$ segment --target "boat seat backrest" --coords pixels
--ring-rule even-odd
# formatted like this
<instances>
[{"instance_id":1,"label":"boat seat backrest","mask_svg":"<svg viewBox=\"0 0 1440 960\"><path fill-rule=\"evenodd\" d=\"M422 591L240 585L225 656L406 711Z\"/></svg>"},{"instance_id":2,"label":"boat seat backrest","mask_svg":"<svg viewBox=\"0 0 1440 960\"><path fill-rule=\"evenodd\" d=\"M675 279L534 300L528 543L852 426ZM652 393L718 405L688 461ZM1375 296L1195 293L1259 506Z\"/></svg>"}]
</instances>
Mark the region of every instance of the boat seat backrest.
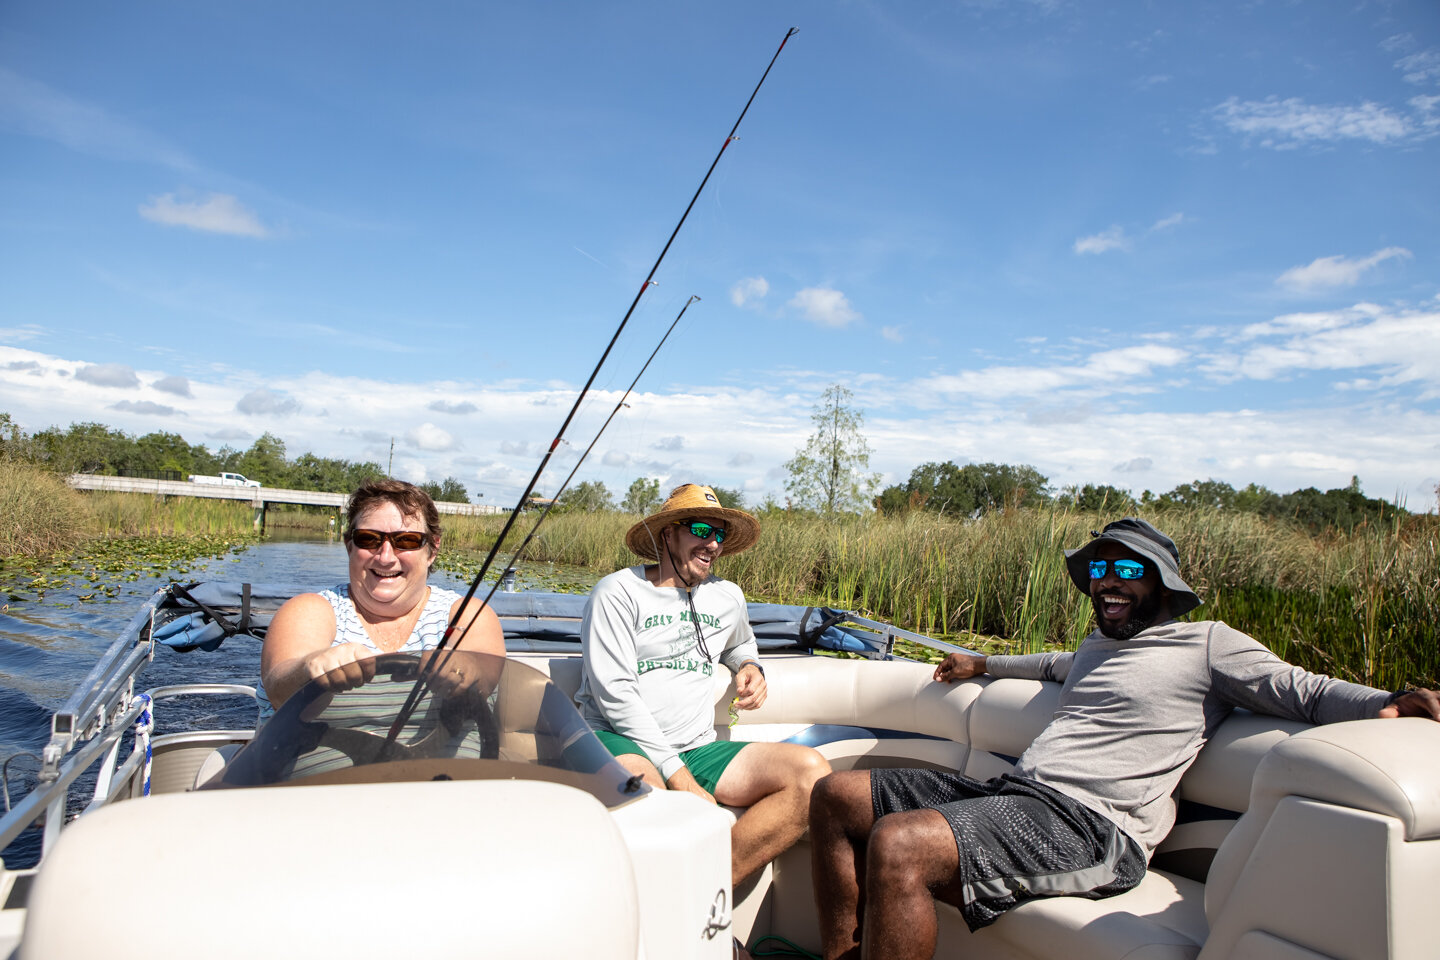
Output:
<instances>
[{"instance_id":1,"label":"boat seat backrest","mask_svg":"<svg viewBox=\"0 0 1440 960\"><path fill-rule=\"evenodd\" d=\"M1275 744L1258 763L1245 811L1216 853L1205 887L1205 911L1211 927L1203 959L1235 956L1252 929L1268 929L1272 934L1316 947L1333 956L1434 956L1433 924L1412 922L1432 908L1435 878L1440 878L1440 763L1440 726L1422 718L1332 724L1301 730Z\"/></svg>"},{"instance_id":2,"label":"boat seat backrest","mask_svg":"<svg viewBox=\"0 0 1440 960\"><path fill-rule=\"evenodd\" d=\"M196 790L221 774L226 766L245 744L241 743L228 743L214 749L204 757L196 771L191 788Z\"/></svg>"},{"instance_id":3,"label":"boat seat backrest","mask_svg":"<svg viewBox=\"0 0 1440 960\"><path fill-rule=\"evenodd\" d=\"M1052 719L1059 694L1059 685L1030 680L998 679L985 684L971 712L969 730L971 753L964 774L979 779L987 779L1012 771L1015 762Z\"/></svg>"}]
</instances>

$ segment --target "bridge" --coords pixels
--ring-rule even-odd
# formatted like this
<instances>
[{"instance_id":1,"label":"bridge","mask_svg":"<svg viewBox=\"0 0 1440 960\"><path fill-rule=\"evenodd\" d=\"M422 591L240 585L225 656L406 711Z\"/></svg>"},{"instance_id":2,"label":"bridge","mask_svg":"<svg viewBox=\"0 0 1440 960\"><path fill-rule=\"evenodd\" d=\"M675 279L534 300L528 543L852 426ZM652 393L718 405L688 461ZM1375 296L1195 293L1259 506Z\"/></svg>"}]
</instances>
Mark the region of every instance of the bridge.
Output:
<instances>
[{"instance_id":1,"label":"bridge","mask_svg":"<svg viewBox=\"0 0 1440 960\"><path fill-rule=\"evenodd\" d=\"M78 490L136 493L164 496L181 496L246 501L255 509L255 528L264 531L266 507L270 504L295 504L344 508L349 498L348 494L304 490L212 484L87 474L72 474L67 479L68 485ZM473 516L505 513L506 509L494 505L459 503L436 501L437 510L442 514Z\"/></svg>"}]
</instances>

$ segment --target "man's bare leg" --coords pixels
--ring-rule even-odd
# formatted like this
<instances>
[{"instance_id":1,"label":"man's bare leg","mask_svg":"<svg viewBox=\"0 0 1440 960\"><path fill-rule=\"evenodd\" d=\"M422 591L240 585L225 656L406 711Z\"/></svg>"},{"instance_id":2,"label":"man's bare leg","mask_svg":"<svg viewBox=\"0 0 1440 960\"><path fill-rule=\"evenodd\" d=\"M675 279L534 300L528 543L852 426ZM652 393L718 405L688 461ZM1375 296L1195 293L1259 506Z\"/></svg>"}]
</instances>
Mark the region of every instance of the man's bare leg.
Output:
<instances>
[{"instance_id":1,"label":"man's bare leg","mask_svg":"<svg viewBox=\"0 0 1440 960\"><path fill-rule=\"evenodd\" d=\"M924 960L934 954L938 932L934 895L958 904L958 892L953 886L960 861L954 833L944 815L933 809L918 809L885 815L871 829L865 855L865 920L862 931L862 957Z\"/></svg>"},{"instance_id":2,"label":"man's bare leg","mask_svg":"<svg viewBox=\"0 0 1440 960\"><path fill-rule=\"evenodd\" d=\"M850 770L831 774L816 785L810 801L810 833L812 849L812 875L820 927L823 957L827 960L859 957L867 840L874 823L870 776L869 770Z\"/></svg>"},{"instance_id":3,"label":"man's bare leg","mask_svg":"<svg viewBox=\"0 0 1440 960\"><path fill-rule=\"evenodd\" d=\"M725 769L714 791L715 799L729 806L748 807L732 828L732 888L794 844L807 828L811 792L816 782L830 772L829 764L816 750L796 744L776 743L751 743L739 752Z\"/></svg>"}]
</instances>

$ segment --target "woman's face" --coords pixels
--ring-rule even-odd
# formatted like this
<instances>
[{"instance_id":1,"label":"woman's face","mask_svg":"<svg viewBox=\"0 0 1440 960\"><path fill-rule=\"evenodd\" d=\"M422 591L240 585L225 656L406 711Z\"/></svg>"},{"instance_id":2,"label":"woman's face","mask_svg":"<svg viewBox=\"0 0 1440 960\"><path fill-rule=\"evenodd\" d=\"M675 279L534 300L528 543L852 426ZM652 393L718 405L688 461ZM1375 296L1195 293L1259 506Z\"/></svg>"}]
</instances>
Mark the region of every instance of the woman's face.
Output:
<instances>
[{"instance_id":1,"label":"woman's face","mask_svg":"<svg viewBox=\"0 0 1440 960\"><path fill-rule=\"evenodd\" d=\"M397 550L388 539L372 550L363 549L352 542L347 544L351 595L358 606L371 613L389 618L405 615L422 602L426 595L428 570L436 555L436 548L427 538L424 545L414 550ZM367 511L358 518L355 528L387 533L410 531L425 534L423 518L403 515L393 503L385 502Z\"/></svg>"}]
</instances>

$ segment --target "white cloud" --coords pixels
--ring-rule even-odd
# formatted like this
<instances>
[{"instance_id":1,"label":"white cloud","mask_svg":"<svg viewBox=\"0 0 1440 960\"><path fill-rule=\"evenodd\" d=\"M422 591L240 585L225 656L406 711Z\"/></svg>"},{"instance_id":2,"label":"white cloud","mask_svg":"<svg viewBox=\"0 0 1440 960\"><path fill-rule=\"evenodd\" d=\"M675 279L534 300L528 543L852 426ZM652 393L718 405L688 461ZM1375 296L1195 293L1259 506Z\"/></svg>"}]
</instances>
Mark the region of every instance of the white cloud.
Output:
<instances>
[{"instance_id":1,"label":"white cloud","mask_svg":"<svg viewBox=\"0 0 1440 960\"><path fill-rule=\"evenodd\" d=\"M134 401L124 400L111 405L109 409L145 415L171 416L178 412L175 408L150 401Z\"/></svg>"},{"instance_id":2,"label":"white cloud","mask_svg":"<svg viewBox=\"0 0 1440 960\"><path fill-rule=\"evenodd\" d=\"M1297 98L1280 99L1272 97L1262 101L1243 101L1233 97L1213 108L1213 112L1222 124L1233 132L1257 139L1261 146L1277 149L1291 149L1310 142L1333 142L1347 140L1360 140L1382 145L1405 141L1416 133L1415 125L1409 118L1397 114L1381 105L1367 101L1356 106L1342 105L1311 105Z\"/></svg>"},{"instance_id":3,"label":"white cloud","mask_svg":"<svg viewBox=\"0 0 1440 960\"><path fill-rule=\"evenodd\" d=\"M1074 252L1081 255L1090 254L1099 254L1115 249L1128 250L1131 243L1120 226L1114 225L1099 233L1086 237L1078 238L1073 245Z\"/></svg>"},{"instance_id":4,"label":"white cloud","mask_svg":"<svg viewBox=\"0 0 1440 960\"><path fill-rule=\"evenodd\" d=\"M861 319L862 315L854 309L844 294L837 290L821 287L804 288L796 293L788 303L789 307L797 309L804 315L805 319L820 326L832 328L843 328Z\"/></svg>"},{"instance_id":5,"label":"white cloud","mask_svg":"<svg viewBox=\"0 0 1440 960\"><path fill-rule=\"evenodd\" d=\"M1408 103L1417 113L1420 124L1428 131L1433 131L1440 127L1440 95L1424 95L1411 98Z\"/></svg>"},{"instance_id":6,"label":"white cloud","mask_svg":"<svg viewBox=\"0 0 1440 960\"><path fill-rule=\"evenodd\" d=\"M236 411L253 416L288 416L298 412L301 408L300 402L293 397L272 389L261 388L251 391L240 398L235 405Z\"/></svg>"},{"instance_id":7,"label":"white cloud","mask_svg":"<svg viewBox=\"0 0 1440 960\"><path fill-rule=\"evenodd\" d=\"M1241 330L1240 339L1246 339L1265 336L1314 333L1342 326L1351 322L1344 311L1329 311L1318 313L1296 313L1279 316L1272 320L1246 326Z\"/></svg>"},{"instance_id":8,"label":"white cloud","mask_svg":"<svg viewBox=\"0 0 1440 960\"><path fill-rule=\"evenodd\" d=\"M1432 48L1402 58L1395 63L1396 68L1401 70L1405 81L1412 84L1440 83L1440 51Z\"/></svg>"},{"instance_id":9,"label":"white cloud","mask_svg":"<svg viewBox=\"0 0 1440 960\"><path fill-rule=\"evenodd\" d=\"M37 325L26 325L20 327L0 328L0 341L7 342L22 342L35 339L43 335L45 331Z\"/></svg>"},{"instance_id":10,"label":"white cloud","mask_svg":"<svg viewBox=\"0 0 1440 960\"><path fill-rule=\"evenodd\" d=\"M735 307L744 307L757 305L758 301L764 298L769 293L769 282L763 277L753 277L743 279L735 284L730 291L730 298Z\"/></svg>"},{"instance_id":11,"label":"white cloud","mask_svg":"<svg viewBox=\"0 0 1440 960\"><path fill-rule=\"evenodd\" d=\"M152 388L167 393L186 398L192 397L188 379L182 376L167 376L151 383Z\"/></svg>"},{"instance_id":12,"label":"white cloud","mask_svg":"<svg viewBox=\"0 0 1440 960\"><path fill-rule=\"evenodd\" d=\"M450 433L429 422L424 422L406 431L404 438L407 444L421 450L431 452L446 452L456 449L458 445Z\"/></svg>"},{"instance_id":13,"label":"white cloud","mask_svg":"<svg viewBox=\"0 0 1440 960\"><path fill-rule=\"evenodd\" d=\"M1394 53L1414 46L1414 37L1412 33L1406 33L1393 35L1380 42L1380 48L1388 52Z\"/></svg>"},{"instance_id":14,"label":"white cloud","mask_svg":"<svg viewBox=\"0 0 1440 960\"><path fill-rule=\"evenodd\" d=\"M1156 388L1143 382L1157 370L1176 366L1187 361L1190 354L1178 348L1156 344L1144 344L1093 353L1082 363L1057 364L1050 366L997 366L922 379L917 384L923 391L1003 401L1018 397L1046 397L1058 391L1082 388L1096 396L1120 392L1132 392Z\"/></svg>"},{"instance_id":15,"label":"white cloud","mask_svg":"<svg viewBox=\"0 0 1440 960\"><path fill-rule=\"evenodd\" d=\"M684 448L684 438L679 435L673 435L660 438L659 440L651 444L651 448L670 452L678 451Z\"/></svg>"},{"instance_id":16,"label":"white cloud","mask_svg":"<svg viewBox=\"0 0 1440 960\"><path fill-rule=\"evenodd\" d=\"M110 363L89 365L77 368L74 373L76 379L93 385L128 389L139 388L140 381L134 370L126 365Z\"/></svg>"},{"instance_id":17,"label":"white cloud","mask_svg":"<svg viewBox=\"0 0 1440 960\"><path fill-rule=\"evenodd\" d=\"M603 455L602 462L605 466L616 467L623 467L628 465L631 461L631 456L627 453L617 450L609 450Z\"/></svg>"},{"instance_id":18,"label":"white cloud","mask_svg":"<svg viewBox=\"0 0 1440 960\"><path fill-rule=\"evenodd\" d=\"M270 233L260 222L254 213L241 205L237 198L231 195L214 193L203 199L195 201L177 200L174 193L151 197L149 204L139 206L139 213L147 220L169 226L180 226L204 232L259 238L267 237Z\"/></svg>"},{"instance_id":19,"label":"white cloud","mask_svg":"<svg viewBox=\"0 0 1440 960\"><path fill-rule=\"evenodd\" d=\"M1247 337L1255 341L1238 353L1216 355L1206 364L1206 371L1221 381L1241 377L1257 380L1276 380L1308 372L1366 373L1375 375L1350 380L1348 387L1364 392L1405 387L1416 389L1419 400L1440 398L1440 311L1388 311L1365 303L1345 310L1319 314L1296 314L1246 328Z\"/></svg>"},{"instance_id":20,"label":"white cloud","mask_svg":"<svg viewBox=\"0 0 1440 960\"><path fill-rule=\"evenodd\" d=\"M888 341L895 343L902 343L904 338L901 326L883 326L881 329L881 336Z\"/></svg>"},{"instance_id":21,"label":"white cloud","mask_svg":"<svg viewBox=\"0 0 1440 960\"><path fill-rule=\"evenodd\" d=\"M1395 258L1408 259L1413 256L1409 250L1399 247L1389 247L1376 252L1367 257L1356 259L1349 259L1339 255L1318 258L1307 265L1289 268L1277 278L1276 283L1296 293L1306 294L1357 285L1363 274L1387 260Z\"/></svg>"},{"instance_id":22,"label":"white cloud","mask_svg":"<svg viewBox=\"0 0 1440 960\"><path fill-rule=\"evenodd\" d=\"M432 411L455 415L466 415L478 412L479 407L468 401L453 401L437 400L427 405L427 409Z\"/></svg>"},{"instance_id":23,"label":"white cloud","mask_svg":"<svg viewBox=\"0 0 1440 960\"><path fill-rule=\"evenodd\" d=\"M1181 212L1177 212L1158 221L1150 228L1152 232L1164 230L1182 223L1185 219L1185 215Z\"/></svg>"},{"instance_id":24,"label":"white cloud","mask_svg":"<svg viewBox=\"0 0 1440 960\"><path fill-rule=\"evenodd\" d=\"M30 79L0 67L0 125L28 135L56 142L79 152L115 159L153 163L184 172L192 172L196 166L184 153L150 132L112 115L98 107L71 97L41 82Z\"/></svg>"}]
</instances>

